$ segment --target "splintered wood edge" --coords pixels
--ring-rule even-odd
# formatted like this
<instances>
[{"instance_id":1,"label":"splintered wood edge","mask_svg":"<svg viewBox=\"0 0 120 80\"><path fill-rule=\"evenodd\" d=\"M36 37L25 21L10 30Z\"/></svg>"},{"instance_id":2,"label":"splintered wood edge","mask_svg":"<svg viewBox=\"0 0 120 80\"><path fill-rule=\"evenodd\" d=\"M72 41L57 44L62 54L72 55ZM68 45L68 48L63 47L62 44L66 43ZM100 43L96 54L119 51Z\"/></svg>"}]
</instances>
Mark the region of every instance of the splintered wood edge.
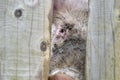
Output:
<instances>
[{"instance_id":1,"label":"splintered wood edge","mask_svg":"<svg viewBox=\"0 0 120 80\"><path fill-rule=\"evenodd\" d=\"M44 57L44 63L43 70L44 68L43 73L43 79L41 80L48 80L49 72L50 56L50 54L51 50L50 52L51 48L50 49L51 45L50 46L51 42L50 35L51 37L50 33L51 35L50 31L51 33L51 28L50 28L52 20L53 4L53 0L44 0L44 1L45 6L44 4L45 12L45 25L44 23L45 27L45 39L47 43L47 50L43 53L45 54Z\"/></svg>"}]
</instances>

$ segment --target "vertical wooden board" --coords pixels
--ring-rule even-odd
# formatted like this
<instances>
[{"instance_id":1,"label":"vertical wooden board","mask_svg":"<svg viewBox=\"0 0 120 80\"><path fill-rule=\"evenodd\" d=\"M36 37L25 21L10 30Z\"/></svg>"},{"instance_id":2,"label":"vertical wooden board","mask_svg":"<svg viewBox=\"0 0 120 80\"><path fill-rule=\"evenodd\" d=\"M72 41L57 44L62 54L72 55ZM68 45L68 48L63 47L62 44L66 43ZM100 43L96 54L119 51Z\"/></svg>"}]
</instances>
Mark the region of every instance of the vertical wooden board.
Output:
<instances>
[{"instance_id":1,"label":"vertical wooden board","mask_svg":"<svg viewBox=\"0 0 120 80\"><path fill-rule=\"evenodd\" d=\"M49 25L48 16L51 6L50 6L52 1L50 0L47 3L47 0L0 0L0 42L0 63L1 63L0 67L1 69L0 74L1 78L0 80L33 80L36 75L38 74L39 78L39 80L45 80L44 75L48 74L48 68L44 74L44 70L45 65L44 65L46 61L45 60L49 58L49 46L50 37L49 30ZM47 47L46 51L44 51L40 50L40 45L42 41L45 41L47 45ZM16 14L18 17L15 16L15 12ZM16 10L18 10L17 14L16 11ZM49 67L48 64L47 67Z\"/></svg>"},{"instance_id":2,"label":"vertical wooden board","mask_svg":"<svg viewBox=\"0 0 120 80\"><path fill-rule=\"evenodd\" d=\"M50 55L50 51L51 53L50 48L51 50L50 46L51 47L50 43L51 45L50 33L51 35L50 31L51 33L51 24L53 16L52 17L53 12L52 14L53 10L53 0L44 0L45 6L44 5L45 9L45 13L44 11L45 15L45 19L44 17L45 21L45 31L46 33L45 38L47 41L47 46L48 44L47 48L48 48L46 52L44 53L46 54L44 58L45 62L44 60L44 77L43 75L44 79L42 80L48 80L49 72L49 67ZM48 20L48 18L49 18L49 19Z\"/></svg>"},{"instance_id":3,"label":"vertical wooden board","mask_svg":"<svg viewBox=\"0 0 120 80\"><path fill-rule=\"evenodd\" d=\"M114 48L114 23L113 19L114 13L114 0L90 0L90 11L89 20L88 31L88 35L87 52L87 73L86 71L87 76L87 80L113 80L115 79L114 70L115 69L114 64L114 53L115 55Z\"/></svg>"},{"instance_id":4,"label":"vertical wooden board","mask_svg":"<svg viewBox=\"0 0 120 80\"><path fill-rule=\"evenodd\" d=\"M115 75L116 79L114 80L120 80L120 1L118 0L116 0L116 1L115 5L116 3L115 7L116 5L115 10L115 21L116 25L115 32L115 43L116 41L115 46L115 54L116 52L115 57Z\"/></svg>"}]
</instances>

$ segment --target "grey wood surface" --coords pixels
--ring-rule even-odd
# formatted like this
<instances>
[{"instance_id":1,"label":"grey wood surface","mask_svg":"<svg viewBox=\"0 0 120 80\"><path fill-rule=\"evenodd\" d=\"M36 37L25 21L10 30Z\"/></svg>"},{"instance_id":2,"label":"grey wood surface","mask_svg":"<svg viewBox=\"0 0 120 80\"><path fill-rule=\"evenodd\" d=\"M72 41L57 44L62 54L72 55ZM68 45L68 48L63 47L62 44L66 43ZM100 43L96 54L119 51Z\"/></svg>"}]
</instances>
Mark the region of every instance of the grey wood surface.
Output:
<instances>
[{"instance_id":1,"label":"grey wood surface","mask_svg":"<svg viewBox=\"0 0 120 80\"><path fill-rule=\"evenodd\" d=\"M51 0L0 0L0 71L0 80L33 80L36 75L39 75L39 80L47 80L48 73L48 69L50 68L45 68L50 66L48 65L49 59L49 52L50 39L48 15L51 8ZM41 51L40 48L40 44L43 40L44 41L47 43L47 50L45 51ZM15 16L15 11L20 9L16 15L18 15L18 17ZM22 10L22 14L20 17L21 12Z\"/></svg>"},{"instance_id":2,"label":"grey wood surface","mask_svg":"<svg viewBox=\"0 0 120 80\"><path fill-rule=\"evenodd\" d=\"M89 22L88 29L88 33L87 48L87 52L86 69L86 76L87 80L118 80L120 79L116 79L115 68L116 70L115 57L115 30L114 32L115 26L114 14L115 12L115 0L90 0L89 6L90 8Z\"/></svg>"},{"instance_id":3,"label":"grey wood surface","mask_svg":"<svg viewBox=\"0 0 120 80\"><path fill-rule=\"evenodd\" d=\"M38 80L47 80L48 72L49 68L49 64L50 42L50 24L48 18L50 10L52 10L52 0L0 0L0 80L34 80L33 78L37 76ZM89 20L88 33L87 48L86 69L86 79L89 80L120 80L120 49L120 1L118 0L89 0L90 2L90 11ZM43 52L43 51L40 50L40 43L44 40L47 44L47 50ZM18 18L14 14L16 9L20 9L22 10L22 14L23 15Z\"/></svg>"},{"instance_id":4,"label":"grey wood surface","mask_svg":"<svg viewBox=\"0 0 120 80\"><path fill-rule=\"evenodd\" d=\"M115 11L115 25L116 23L115 27L116 25L115 30L115 80L120 80L120 1L118 0L116 0Z\"/></svg>"}]
</instances>

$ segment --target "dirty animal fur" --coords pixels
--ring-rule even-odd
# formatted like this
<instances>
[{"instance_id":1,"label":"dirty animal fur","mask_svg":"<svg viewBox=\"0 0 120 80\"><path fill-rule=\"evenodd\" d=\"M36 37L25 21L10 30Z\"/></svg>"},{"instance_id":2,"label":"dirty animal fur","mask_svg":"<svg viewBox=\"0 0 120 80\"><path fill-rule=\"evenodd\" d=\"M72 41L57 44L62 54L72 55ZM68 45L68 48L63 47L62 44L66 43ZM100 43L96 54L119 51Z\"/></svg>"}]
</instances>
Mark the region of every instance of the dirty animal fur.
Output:
<instances>
[{"instance_id":1,"label":"dirty animal fur","mask_svg":"<svg viewBox=\"0 0 120 80\"><path fill-rule=\"evenodd\" d=\"M74 80L85 80L84 75L85 62L86 46L87 29L88 19L88 1L86 0L54 0L54 20L52 26L52 33L51 37L52 41L52 48L50 64L50 76L53 75L60 73L63 73L68 75L72 77L73 79Z\"/></svg>"}]
</instances>

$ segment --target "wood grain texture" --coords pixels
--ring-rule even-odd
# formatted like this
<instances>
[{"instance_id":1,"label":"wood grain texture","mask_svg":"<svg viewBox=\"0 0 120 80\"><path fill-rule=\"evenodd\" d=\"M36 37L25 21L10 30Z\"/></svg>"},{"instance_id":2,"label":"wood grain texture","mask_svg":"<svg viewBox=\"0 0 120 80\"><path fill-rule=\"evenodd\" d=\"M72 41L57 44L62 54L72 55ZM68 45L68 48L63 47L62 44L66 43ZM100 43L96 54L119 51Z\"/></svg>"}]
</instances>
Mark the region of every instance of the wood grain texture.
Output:
<instances>
[{"instance_id":1,"label":"wood grain texture","mask_svg":"<svg viewBox=\"0 0 120 80\"><path fill-rule=\"evenodd\" d=\"M27 1L33 1L31 0L0 0L0 80L33 80L33 77L40 72L38 80L47 80L49 68L49 64L50 42L50 24L48 18L49 13L52 8L52 0L33 0L34 5ZM88 30L87 52L86 79L89 80L120 80L120 49L120 1L116 0L116 6L114 2L114 0L90 0L90 14ZM43 40L47 42L47 50L43 53L40 49L40 44ZM16 9L21 9L23 13L21 17L17 18L15 17L14 13ZM114 19L114 13L115 15L115 22Z\"/></svg>"},{"instance_id":2,"label":"wood grain texture","mask_svg":"<svg viewBox=\"0 0 120 80\"><path fill-rule=\"evenodd\" d=\"M0 76L1 76L0 80L33 80L33 79L36 75L36 74L40 73L40 77L39 80L47 80L48 72L49 66L47 62L49 58L50 46L50 39L49 24L48 17L49 11L51 8L51 0L47 1L49 0L0 0L0 60L1 64L0 69L1 67ZM44 52L43 53L40 49L40 44L42 41L46 41L47 45L47 50ZM18 18L14 14L16 9L21 9L23 15Z\"/></svg>"},{"instance_id":3,"label":"wood grain texture","mask_svg":"<svg viewBox=\"0 0 120 80\"><path fill-rule=\"evenodd\" d=\"M114 32L114 0L90 0L90 11L89 20L88 33L87 50L87 57L86 61L87 61L86 69L86 74L87 80L115 80L115 49Z\"/></svg>"},{"instance_id":4,"label":"wood grain texture","mask_svg":"<svg viewBox=\"0 0 120 80\"><path fill-rule=\"evenodd\" d=\"M44 53L46 54L44 58L45 58L44 61L44 74L43 78L44 76L43 80L48 80L49 72L49 70L50 66L49 68L50 60L50 54L51 50L50 52L51 47L50 43L51 44L50 34L51 30L51 24L53 15L52 17L53 12L52 14L53 10L53 0L44 0L44 3L47 5L44 6L45 10L45 28L46 26L45 30L46 34L45 37L47 41L47 46L48 44L47 49L48 50ZM49 16L49 20L48 18Z\"/></svg>"},{"instance_id":5,"label":"wood grain texture","mask_svg":"<svg viewBox=\"0 0 120 80\"><path fill-rule=\"evenodd\" d=\"M120 80L120 1L118 0L116 0L116 1L115 5L116 3L115 8L115 25L116 23L115 32L115 54L116 52L115 57L115 77L116 79L114 80Z\"/></svg>"}]
</instances>

